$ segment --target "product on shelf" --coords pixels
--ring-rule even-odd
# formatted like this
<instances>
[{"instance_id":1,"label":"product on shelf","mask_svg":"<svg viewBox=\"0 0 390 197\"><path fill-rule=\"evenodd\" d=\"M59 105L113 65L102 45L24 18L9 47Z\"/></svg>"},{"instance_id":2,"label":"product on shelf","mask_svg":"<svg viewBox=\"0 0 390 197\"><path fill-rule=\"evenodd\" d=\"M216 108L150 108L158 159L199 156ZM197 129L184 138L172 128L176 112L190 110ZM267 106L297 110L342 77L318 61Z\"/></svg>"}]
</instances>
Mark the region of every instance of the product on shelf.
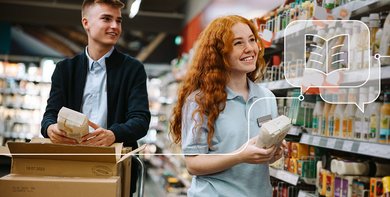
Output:
<instances>
[{"instance_id":1,"label":"product on shelf","mask_svg":"<svg viewBox=\"0 0 390 197\"><path fill-rule=\"evenodd\" d=\"M370 192L369 196L372 197L381 196L383 193L383 187L382 178L370 178Z\"/></svg>"},{"instance_id":2,"label":"product on shelf","mask_svg":"<svg viewBox=\"0 0 390 197\"><path fill-rule=\"evenodd\" d=\"M331 171L338 174L339 175L358 175L360 176L369 174L369 164L366 162L358 162L346 161L335 159L334 158L331 162Z\"/></svg>"},{"instance_id":3,"label":"product on shelf","mask_svg":"<svg viewBox=\"0 0 390 197\"><path fill-rule=\"evenodd\" d=\"M381 124L379 138L379 142L389 144L390 142L390 92L385 92L384 95L384 103L381 108Z\"/></svg>"},{"instance_id":4,"label":"product on shelf","mask_svg":"<svg viewBox=\"0 0 390 197\"><path fill-rule=\"evenodd\" d=\"M377 142L379 137L380 125L380 113L381 103L377 102L379 101L377 100L374 102L369 104L367 110L370 118L369 123L369 127L368 140L372 142ZM375 99L373 98L375 94L370 90L369 93L370 98L369 100L371 101Z\"/></svg>"},{"instance_id":5,"label":"product on shelf","mask_svg":"<svg viewBox=\"0 0 390 197\"><path fill-rule=\"evenodd\" d=\"M322 120L323 116L322 115L323 113L324 103L319 95L316 98L316 102L313 113L313 121L312 125L313 125L312 133L316 135L316 134L320 134L322 131Z\"/></svg>"},{"instance_id":6,"label":"product on shelf","mask_svg":"<svg viewBox=\"0 0 390 197\"><path fill-rule=\"evenodd\" d=\"M382 37L381 37L379 53L383 56L390 56L390 14L388 14L384 23ZM383 58L383 60L381 60L382 64L389 64L390 62L390 58Z\"/></svg>"},{"instance_id":7,"label":"product on shelf","mask_svg":"<svg viewBox=\"0 0 390 197\"><path fill-rule=\"evenodd\" d=\"M390 195L390 176L387 176L382 178L383 186L383 196L385 197L389 197Z\"/></svg>"}]
</instances>

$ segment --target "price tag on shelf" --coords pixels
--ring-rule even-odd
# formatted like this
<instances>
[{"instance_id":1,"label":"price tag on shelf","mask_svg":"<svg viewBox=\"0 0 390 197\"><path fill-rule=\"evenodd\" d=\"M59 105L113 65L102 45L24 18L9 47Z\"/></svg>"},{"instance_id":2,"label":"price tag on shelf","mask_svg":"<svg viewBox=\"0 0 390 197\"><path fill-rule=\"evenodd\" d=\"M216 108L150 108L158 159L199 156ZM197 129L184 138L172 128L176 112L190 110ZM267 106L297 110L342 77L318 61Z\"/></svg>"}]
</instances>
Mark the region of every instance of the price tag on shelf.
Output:
<instances>
[{"instance_id":1,"label":"price tag on shelf","mask_svg":"<svg viewBox=\"0 0 390 197\"><path fill-rule=\"evenodd\" d=\"M359 147L358 148L358 153L367 155L372 156L380 157L381 158L390 159L390 146L388 145L383 144L371 143L361 142Z\"/></svg>"},{"instance_id":2,"label":"price tag on shelf","mask_svg":"<svg viewBox=\"0 0 390 197\"><path fill-rule=\"evenodd\" d=\"M320 145L322 147L327 147L328 139L324 138L320 138L319 146Z\"/></svg>"},{"instance_id":3,"label":"price tag on shelf","mask_svg":"<svg viewBox=\"0 0 390 197\"><path fill-rule=\"evenodd\" d=\"M320 145L320 141L321 137L317 136L313 136L313 138L312 145L316 146Z\"/></svg>"},{"instance_id":4,"label":"price tag on shelf","mask_svg":"<svg viewBox=\"0 0 390 197\"><path fill-rule=\"evenodd\" d=\"M335 148L336 140L335 138L329 138L327 142L327 143L326 147L334 149L332 148Z\"/></svg>"},{"instance_id":5,"label":"price tag on shelf","mask_svg":"<svg viewBox=\"0 0 390 197\"><path fill-rule=\"evenodd\" d=\"M375 145L368 143L364 143L364 142L360 144L358 151L358 153L369 155L375 155L377 151L375 151L377 150L373 148L374 146Z\"/></svg>"},{"instance_id":6,"label":"price tag on shelf","mask_svg":"<svg viewBox=\"0 0 390 197\"><path fill-rule=\"evenodd\" d=\"M356 152L358 152L360 144L360 142L353 142L353 144L351 150L351 151Z\"/></svg>"},{"instance_id":7,"label":"price tag on shelf","mask_svg":"<svg viewBox=\"0 0 390 197\"><path fill-rule=\"evenodd\" d=\"M297 184L299 177L300 176L296 175L284 170L277 169L270 167L269 168L270 175L276 178L284 181L285 182L289 183L293 185L297 185Z\"/></svg>"},{"instance_id":8,"label":"price tag on shelf","mask_svg":"<svg viewBox=\"0 0 390 197\"><path fill-rule=\"evenodd\" d=\"M279 170L278 172L278 176L281 177L282 180L291 184L296 185L298 181L298 175L295 175L283 170Z\"/></svg>"},{"instance_id":9,"label":"price tag on shelf","mask_svg":"<svg viewBox=\"0 0 390 197\"><path fill-rule=\"evenodd\" d=\"M300 143L304 144L308 144L309 140L309 135L305 134L304 134L301 136Z\"/></svg>"},{"instance_id":10,"label":"price tag on shelf","mask_svg":"<svg viewBox=\"0 0 390 197\"><path fill-rule=\"evenodd\" d=\"M312 144L313 142L313 140L314 136L310 136L308 142L308 144Z\"/></svg>"},{"instance_id":11,"label":"price tag on shelf","mask_svg":"<svg viewBox=\"0 0 390 197\"><path fill-rule=\"evenodd\" d=\"M381 156L384 157L387 159L390 159L390 148L388 145L387 148L383 150L384 152L385 153Z\"/></svg>"},{"instance_id":12,"label":"price tag on shelf","mask_svg":"<svg viewBox=\"0 0 390 197\"><path fill-rule=\"evenodd\" d=\"M353 142L348 140L347 140L345 141L344 141L343 145L342 150L347 151L351 151L353 144Z\"/></svg>"},{"instance_id":13,"label":"price tag on shelf","mask_svg":"<svg viewBox=\"0 0 390 197\"><path fill-rule=\"evenodd\" d=\"M335 146L333 147L338 150L342 150L343 145L344 141L340 139L337 139L336 142Z\"/></svg>"},{"instance_id":14,"label":"price tag on shelf","mask_svg":"<svg viewBox=\"0 0 390 197\"><path fill-rule=\"evenodd\" d=\"M291 127L291 128L288 133L289 135L293 135L298 136L300 131L299 127L295 126Z\"/></svg>"}]
</instances>

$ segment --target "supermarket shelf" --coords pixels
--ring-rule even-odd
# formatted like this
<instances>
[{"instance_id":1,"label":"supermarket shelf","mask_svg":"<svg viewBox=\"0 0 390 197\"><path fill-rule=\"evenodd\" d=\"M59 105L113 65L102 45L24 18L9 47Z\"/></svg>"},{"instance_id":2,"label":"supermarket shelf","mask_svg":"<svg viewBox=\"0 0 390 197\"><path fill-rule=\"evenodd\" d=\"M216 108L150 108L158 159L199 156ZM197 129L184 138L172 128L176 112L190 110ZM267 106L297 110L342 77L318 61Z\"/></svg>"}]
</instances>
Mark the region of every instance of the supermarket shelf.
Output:
<instances>
[{"instance_id":1,"label":"supermarket shelf","mask_svg":"<svg viewBox=\"0 0 390 197\"><path fill-rule=\"evenodd\" d=\"M300 190L298 194L298 197L316 197L317 195L310 193L306 191Z\"/></svg>"},{"instance_id":2,"label":"supermarket shelf","mask_svg":"<svg viewBox=\"0 0 390 197\"><path fill-rule=\"evenodd\" d=\"M13 109L17 110L15 109L26 110L33 111L37 110L41 110L41 109L37 107L19 106L6 105L4 106L3 104L3 108L4 107L7 109Z\"/></svg>"},{"instance_id":3,"label":"supermarket shelf","mask_svg":"<svg viewBox=\"0 0 390 197\"><path fill-rule=\"evenodd\" d=\"M299 178L299 176L297 175L284 170L274 168L270 167L269 166L269 170L270 176L271 176L278 179L293 185L297 185Z\"/></svg>"},{"instance_id":4,"label":"supermarket shelf","mask_svg":"<svg viewBox=\"0 0 390 197\"><path fill-rule=\"evenodd\" d=\"M335 13L340 12L337 10L341 9L345 9L344 8L351 11L351 18L364 14L368 13L374 9L382 8L382 7L390 5L390 1L386 0L366 0L364 1L353 1L346 4L338 7L332 10ZM285 32L286 31L282 30L275 33L274 42L278 42L285 37ZM307 27L300 25L296 25L288 27L292 29L289 30L290 33L288 35L302 30ZM308 19L311 20L313 19Z\"/></svg>"},{"instance_id":5,"label":"supermarket shelf","mask_svg":"<svg viewBox=\"0 0 390 197\"><path fill-rule=\"evenodd\" d=\"M299 136L302 131L302 128L299 126L292 126L288 132L288 135L297 136Z\"/></svg>"},{"instance_id":6,"label":"supermarket shelf","mask_svg":"<svg viewBox=\"0 0 390 197\"><path fill-rule=\"evenodd\" d=\"M0 88L0 94L13 94L24 95L39 96L40 94L40 90L30 90L22 89L16 88L18 89L6 88L4 89Z\"/></svg>"},{"instance_id":7,"label":"supermarket shelf","mask_svg":"<svg viewBox=\"0 0 390 197\"><path fill-rule=\"evenodd\" d=\"M32 76L16 77L6 75L2 74L1 76L0 74L0 79L2 79L9 80L7 79L19 81L23 80L36 83L48 84L52 84L51 83L50 81L45 81L41 80L41 78L40 77Z\"/></svg>"},{"instance_id":8,"label":"supermarket shelf","mask_svg":"<svg viewBox=\"0 0 390 197\"><path fill-rule=\"evenodd\" d=\"M51 59L57 62L63 59L64 58L52 57L48 57L50 58L44 57L30 56L20 55L16 55L0 54L0 60L8 61L23 62L39 62L43 59Z\"/></svg>"},{"instance_id":9,"label":"supermarket shelf","mask_svg":"<svg viewBox=\"0 0 390 197\"><path fill-rule=\"evenodd\" d=\"M260 85L269 89L270 90L274 90L285 89L298 88L294 86L293 86L287 82L288 81L284 79L284 80L273 81L269 82L264 82L260 83ZM296 82L297 82L302 78L296 78L288 80L293 83Z\"/></svg>"},{"instance_id":10,"label":"supermarket shelf","mask_svg":"<svg viewBox=\"0 0 390 197\"><path fill-rule=\"evenodd\" d=\"M390 159L390 145L362 141L358 141L349 139L345 139L329 137L319 136L307 134L303 134L301 138L300 143L326 148L337 150L354 153L364 155L372 156L386 159Z\"/></svg>"},{"instance_id":11,"label":"supermarket shelf","mask_svg":"<svg viewBox=\"0 0 390 197\"><path fill-rule=\"evenodd\" d=\"M280 40L284 38L284 37L289 35L300 31L306 28L309 28L306 26L301 25L303 23L298 23L299 25L290 25L289 27L290 31L289 29L289 34L286 34L285 36L285 31L284 29L275 33L274 42L278 42Z\"/></svg>"},{"instance_id":12,"label":"supermarket shelf","mask_svg":"<svg viewBox=\"0 0 390 197\"><path fill-rule=\"evenodd\" d=\"M361 69L356 71L348 72L344 77L344 82L347 83L354 83L359 82L366 78L366 73L368 73L368 69ZM264 82L260 83L260 85L269 89L272 90L287 89L296 88L298 87L293 86L287 82L288 81L284 79L284 80L273 81L269 82ZM381 67L381 80L386 79L390 79L390 66L384 66L386 67ZM300 83L298 82L302 80L301 76L300 78L296 78L290 79L288 80L293 84L298 84ZM370 80L377 80L379 76L375 76Z\"/></svg>"},{"instance_id":13,"label":"supermarket shelf","mask_svg":"<svg viewBox=\"0 0 390 197\"><path fill-rule=\"evenodd\" d=\"M339 12L337 11L344 8L352 11L351 16L351 18L353 18L357 16L371 12L376 9L385 7L386 6L390 5L390 1L386 0L367 0L363 1L353 1L341 6L334 9L335 12Z\"/></svg>"}]
</instances>

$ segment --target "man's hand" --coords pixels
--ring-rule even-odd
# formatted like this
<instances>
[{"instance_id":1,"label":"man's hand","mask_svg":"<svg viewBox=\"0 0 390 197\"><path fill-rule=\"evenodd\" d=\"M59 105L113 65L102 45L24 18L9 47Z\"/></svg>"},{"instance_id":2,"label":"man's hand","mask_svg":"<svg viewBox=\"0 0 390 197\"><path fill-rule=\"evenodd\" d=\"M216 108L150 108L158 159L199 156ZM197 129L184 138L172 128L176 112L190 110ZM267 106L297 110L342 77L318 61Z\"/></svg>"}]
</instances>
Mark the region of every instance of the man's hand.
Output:
<instances>
[{"instance_id":1,"label":"man's hand","mask_svg":"<svg viewBox=\"0 0 390 197\"><path fill-rule=\"evenodd\" d=\"M57 123L49 126L47 130L47 133L50 139L53 143L64 144L76 144L78 143L77 140L70 138L67 137L65 132L59 129Z\"/></svg>"},{"instance_id":2,"label":"man's hand","mask_svg":"<svg viewBox=\"0 0 390 197\"><path fill-rule=\"evenodd\" d=\"M83 136L82 139L81 144L85 145L102 146L109 146L115 142L115 137L114 133L110 130L109 130L102 128L98 125L90 121L88 121L89 126L96 130L93 132Z\"/></svg>"}]
</instances>

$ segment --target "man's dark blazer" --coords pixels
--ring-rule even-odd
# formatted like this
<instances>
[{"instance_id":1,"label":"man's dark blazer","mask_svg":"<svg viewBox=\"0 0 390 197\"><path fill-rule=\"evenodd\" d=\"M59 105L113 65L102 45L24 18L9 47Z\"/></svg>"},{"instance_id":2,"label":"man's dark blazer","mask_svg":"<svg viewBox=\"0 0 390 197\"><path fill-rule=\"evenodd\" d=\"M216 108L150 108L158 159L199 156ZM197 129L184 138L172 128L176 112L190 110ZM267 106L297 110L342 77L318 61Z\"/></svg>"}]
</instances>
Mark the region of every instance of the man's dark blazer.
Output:
<instances>
[{"instance_id":1,"label":"man's dark blazer","mask_svg":"<svg viewBox=\"0 0 390 197\"><path fill-rule=\"evenodd\" d=\"M132 147L133 149L137 148L137 140L146 135L149 127L150 119L150 115L148 103L148 98L146 86L146 74L143 64L134 58L124 54L114 49L111 55L106 59L107 85L107 105L108 109L107 120L107 128L115 133L115 142L123 142L125 146ZM88 70L88 58L84 52L70 59L65 59L57 64L53 74L50 94L45 112L41 124L41 132L44 137L48 137L47 132L47 128L52 124L57 123L57 116L59 111L62 106L81 112L82 99ZM132 174L136 174L134 170Z\"/></svg>"}]
</instances>

